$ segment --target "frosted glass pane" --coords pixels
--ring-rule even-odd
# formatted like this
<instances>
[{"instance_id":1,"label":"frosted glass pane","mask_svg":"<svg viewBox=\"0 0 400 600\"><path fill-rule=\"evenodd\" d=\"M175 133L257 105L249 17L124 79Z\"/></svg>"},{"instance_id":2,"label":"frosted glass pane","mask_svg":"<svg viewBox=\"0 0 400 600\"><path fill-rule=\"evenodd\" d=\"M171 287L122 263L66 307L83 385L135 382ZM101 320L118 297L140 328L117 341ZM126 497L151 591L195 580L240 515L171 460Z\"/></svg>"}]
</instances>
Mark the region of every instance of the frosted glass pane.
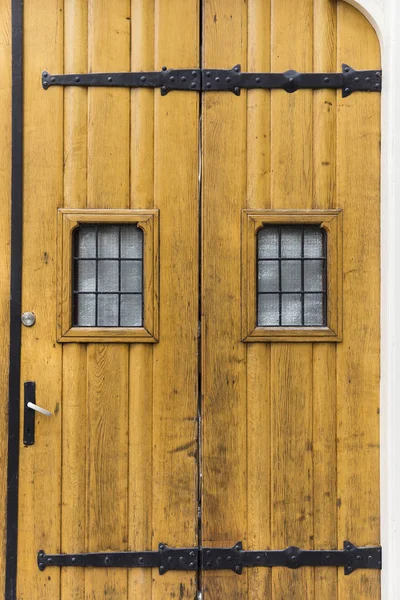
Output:
<instances>
[{"instance_id":1,"label":"frosted glass pane","mask_svg":"<svg viewBox=\"0 0 400 600\"><path fill-rule=\"evenodd\" d=\"M118 261L111 260L105 261L100 260L98 263L98 291L103 292L119 292L119 265Z\"/></svg>"},{"instance_id":2,"label":"frosted glass pane","mask_svg":"<svg viewBox=\"0 0 400 600\"><path fill-rule=\"evenodd\" d=\"M323 257L324 253L324 231L319 228L315 227L305 227L304 234L304 256L307 258L316 258Z\"/></svg>"},{"instance_id":3,"label":"frosted glass pane","mask_svg":"<svg viewBox=\"0 0 400 600\"><path fill-rule=\"evenodd\" d=\"M121 261L121 292L142 292L142 261Z\"/></svg>"},{"instance_id":4,"label":"frosted glass pane","mask_svg":"<svg viewBox=\"0 0 400 600\"><path fill-rule=\"evenodd\" d=\"M324 311L323 294L305 294L304 299L304 310L305 326L324 326Z\"/></svg>"},{"instance_id":5,"label":"frosted glass pane","mask_svg":"<svg viewBox=\"0 0 400 600\"><path fill-rule=\"evenodd\" d=\"M301 291L302 286L301 275L301 261L281 261L282 277L282 291L291 292Z\"/></svg>"},{"instance_id":6,"label":"frosted glass pane","mask_svg":"<svg viewBox=\"0 0 400 600\"><path fill-rule=\"evenodd\" d=\"M116 294L106 294L108 295L98 294L98 319L97 326L118 326L118 312L119 296Z\"/></svg>"},{"instance_id":7,"label":"frosted glass pane","mask_svg":"<svg viewBox=\"0 0 400 600\"><path fill-rule=\"evenodd\" d=\"M94 294L84 294L76 297L75 307L76 313L75 320L75 324L79 326L95 326L96 310L96 298Z\"/></svg>"},{"instance_id":8,"label":"frosted glass pane","mask_svg":"<svg viewBox=\"0 0 400 600\"><path fill-rule=\"evenodd\" d=\"M121 297L121 323L120 321L121 326L130 327L136 327L141 326L143 322L142 311L142 295L135 295L123 294Z\"/></svg>"},{"instance_id":9,"label":"frosted glass pane","mask_svg":"<svg viewBox=\"0 0 400 600\"><path fill-rule=\"evenodd\" d=\"M260 295L258 298L258 326L279 326L279 294L269 294L267 295Z\"/></svg>"},{"instance_id":10,"label":"frosted glass pane","mask_svg":"<svg viewBox=\"0 0 400 600\"><path fill-rule=\"evenodd\" d=\"M98 226L98 256L102 258L119 258L119 226Z\"/></svg>"},{"instance_id":11,"label":"frosted glass pane","mask_svg":"<svg viewBox=\"0 0 400 600\"><path fill-rule=\"evenodd\" d=\"M142 258L143 250L143 230L139 229L136 225L131 225L127 226L121 226L121 258Z\"/></svg>"},{"instance_id":12,"label":"frosted glass pane","mask_svg":"<svg viewBox=\"0 0 400 600\"><path fill-rule=\"evenodd\" d=\"M323 291L323 261L317 260L313 260L309 261L305 261L304 266L304 291Z\"/></svg>"},{"instance_id":13,"label":"frosted glass pane","mask_svg":"<svg viewBox=\"0 0 400 600\"><path fill-rule=\"evenodd\" d=\"M281 231L281 256L285 258L300 258L302 255L302 227L294 226L282 226Z\"/></svg>"},{"instance_id":14,"label":"frosted glass pane","mask_svg":"<svg viewBox=\"0 0 400 600\"><path fill-rule=\"evenodd\" d=\"M299 294L282 294L282 326L302 326L302 296Z\"/></svg>"},{"instance_id":15,"label":"frosted glass pane","mask_svg":"<svg viewBox=\"0 0 400 600\"><path fill-rule=\"evenodd\" d=\"M78 247L77 257L81 258L96 258L96 232L95 227L84 226L77 231Z\"/></svg>"},{"instance_id":16,"label":"frosted glass pane","mask_svg":"<svg viewBox=\"0 0 400 600\"><path fill-rule=\"evenodd\" d=\"M277 258L279 255L279 240L278 227L272 227L268 226L260 230L258 234L258 254L259 258Z\"/></svg>"},{"instance_id":17,"label":"frosted glass pane","mask_svg":"<svg viewBox=\"0 0 400 600\"><path fill-rule=\"evenodd\" d=\"M95 260L81 260L76 262L76 291L84 292L89 291L96 291L96 264Z\"/></svg>"},{"instance_id":18,"label":"frosted glass pane","mask_svg":"<svg viewBox=\"0 0 400 600\"><path fill-rule=\"evenodd\" d=\"M279 261L259 261L258 280L258 286L259 292L270 292L279 291Z\"/></svg>"}]
</instances>

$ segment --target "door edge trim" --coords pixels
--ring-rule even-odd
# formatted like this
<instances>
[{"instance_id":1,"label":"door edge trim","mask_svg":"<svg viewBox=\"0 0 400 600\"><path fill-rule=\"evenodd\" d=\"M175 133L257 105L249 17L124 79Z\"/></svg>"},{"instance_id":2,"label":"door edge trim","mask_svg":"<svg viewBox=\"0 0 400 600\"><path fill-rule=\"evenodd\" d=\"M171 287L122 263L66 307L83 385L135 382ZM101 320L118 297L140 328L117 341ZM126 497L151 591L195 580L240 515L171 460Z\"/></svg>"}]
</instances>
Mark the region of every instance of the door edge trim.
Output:
<instances>
[{"instance_id":1,"label":"door edge trim","mask_svg":"<svg viewBox=\"0 0 400 600\"><path fill-rule=\"evenodd\" d=\"M7 496L6 507L6 558L5 581L5 600L12 600L16 599L18 503L20 417L21 329L20 317L21 313L22 269L22 225L23 189L22 177L23 170L23 0L11 0L12 60L12 143L11 186L11 261L10 284L10 329L9 364L8 432Z\"/></svg>"}]
</instances>

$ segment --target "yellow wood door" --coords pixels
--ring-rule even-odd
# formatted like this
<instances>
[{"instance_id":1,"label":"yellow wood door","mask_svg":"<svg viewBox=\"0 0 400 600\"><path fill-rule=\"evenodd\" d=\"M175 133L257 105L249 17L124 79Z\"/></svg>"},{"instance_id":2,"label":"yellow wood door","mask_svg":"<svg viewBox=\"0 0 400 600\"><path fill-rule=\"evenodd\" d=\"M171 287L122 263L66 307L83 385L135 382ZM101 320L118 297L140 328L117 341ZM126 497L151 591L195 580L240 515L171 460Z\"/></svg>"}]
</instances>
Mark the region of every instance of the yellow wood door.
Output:
<instances>
[{"instance_id":1,"label":"yellow wood door","mask_svg":"<svg viewBox=\"0 0 400 600\"><path fill-rule=\"evenodd\" d=\"M230 547L240 540L246 549L282 549L292 545L307 549L342 548L345 539L359 545L379 544L379 320L380 275L379 248L380 216L379 173L380 95L357 93L345 99L332 90L287 92L283 91L242 90L241 96L208 92L203 97L202 298L203 332L203 381L202 542L204 546ZM246 251L241 240L241 211L245 209L300 210L343 209L343 287L342 291L343 323L342 342L271 342L244 343L241 322L246 297L241 282L241 266L245 269ZM203 60L207 68L230 68L237 63L247 72L280 72L292 69L302 72L338 72L344 63L363 69L377 68L381 62L377 36L365 18L345 2L328 0L247 0L214 0L204 5ZM202 574L203 598L226 599L379 599L379 574L375 571L359 571L345 578L343 569L320 568L295 570L251 568L241 577L225 571Z\"/></svg>"},{"instance_id":2,"label":"yellow wood door","mask_svg":"<svg viewBox=\"0 0 400 600\"><path fill-rule=\"evenodd\" d=\"M50 569L41 573L34 558L39 549L64 553L156 549L161 541L173 546L197 546L197 516L198 294L198 94L176 93L163 98L152 90L106 89L96 88L43 91L40 72L159 71L164 64L177 68L197 67L199 58L199 8L197 2L102 1L70 0L43 0L24 3L24 193L23 310L35 312L36 325L23 329L21 391L25 381L36 381L36 403L54 413L51 417L37 415L35 445L21 449L20 470L17 598L28 600L138 599L195 598L196 572L177 572L161 578L157 570L117 569ZM57 229L58 209L154 209L159 211L159 252L160 262L158 343L125 343L115 334L115 343L58 343L59 307L56 292L60 266L57 253L62 232Z\"/></svg>"},{"instance_id":3,"label":"yellow wood door","mask_svg":"<svg viewBox=\"0 0 400 600\"><path fill-rule=\"evenodd\" d=\"M345 539L359 546L379 545L379 249L380 213L379 176L380 94L357 93L343 99L340 91L242 90L240 97L224 92L172 92L162 98L158 89L42 88L39 74L160 70L164 64L170 68L230 68L239 63L244 72L340 72L344 62L359 70L380 68L379 44L372 28L361 14L342 0L123 0L116 2L72 0L24 2L24 163L23 310L35 313L36 325L22 329L21 404L23 416L24 382L36 382L36 403L51 411L53 416L36 415L35 445L24 447L21 417L17 594L19 600L163 600L170 598L214 600L286 600L379 599L379 572L362 569L345 578L343 569L305 567L296 571L279 568L244 569L241 577L229 571L175 571L160 577L158 569L70 568L38 570L37 553L41 548L50 554L157 549L160 541L174 547L229 547L241 540L244 549L341 549ZM248 257L245 230L246 210L293 215L302 222L313 214L335 215L343 226L335 228L337 340L245 340L242 315L251 313L243 284ZM152 283L154 327L148 339L126 340L113 330L109 342L99 335L68 342L63 335L65 268L69 274L63 215L92 214L97 224L106 210L110 222L121 223L121 215L156 214L153 273L143 275ZM328 290L333 290L333 273L328 270Z\"/></svg>"}]
</instances>

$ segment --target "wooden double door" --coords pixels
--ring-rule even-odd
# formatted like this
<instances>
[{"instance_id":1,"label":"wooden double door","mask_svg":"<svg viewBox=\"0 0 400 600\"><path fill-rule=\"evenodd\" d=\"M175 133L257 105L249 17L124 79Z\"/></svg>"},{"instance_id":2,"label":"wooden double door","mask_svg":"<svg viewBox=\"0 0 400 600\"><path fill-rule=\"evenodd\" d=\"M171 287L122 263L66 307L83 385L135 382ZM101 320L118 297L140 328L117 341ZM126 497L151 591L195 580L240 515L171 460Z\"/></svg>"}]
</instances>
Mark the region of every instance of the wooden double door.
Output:
<instances>
[{"instance_id":1,"label":"wooden double door","mask_svg":"<svg viewBox=\"0 0 400 600\"><path fill-rule=\"evenodd\" d=\"M381 52L373 29L362 15L342 0L177 0L89 0L29 0L24 3L24 163L23 310L35 313L36 324L22 329L21 404L24 381L36 381L36 403L52 411L52 417L37 415L35 445L20 449L17 599L24 600L164 600L168 598L215 600L379 599L379 572L362 569L345 578L343 568L245 568L241 577L230 571L172 571L160 577L158 569L70 568L37 569L37 550L53 554L157 549L160 541L172 547L231 546L241 540L245 549L342 549L344 539L360 546L379 544L379 426L380 212L379 175L380 94L357 93L343 99L340 91L251 90L233 93L174 91L163 97L152 89L56 88L43 91L39 74L45 69L51 73L151 71L167 68L230 68L239 63L243 71L256 72L339 72L344 62L358 69L379 69ZM152 339L125 342L117 333L109 340L60 341L58 336L60 261L59 209L158 210L158 292L153 299L158 308L159 331ZM243 328L246 298L244 276L247 255L243 233L247 210L295 214L341 211L342 229L337 231L339 273L337 314L343 328L337 339L246 339Z\"/></svg>"}]
</instances>

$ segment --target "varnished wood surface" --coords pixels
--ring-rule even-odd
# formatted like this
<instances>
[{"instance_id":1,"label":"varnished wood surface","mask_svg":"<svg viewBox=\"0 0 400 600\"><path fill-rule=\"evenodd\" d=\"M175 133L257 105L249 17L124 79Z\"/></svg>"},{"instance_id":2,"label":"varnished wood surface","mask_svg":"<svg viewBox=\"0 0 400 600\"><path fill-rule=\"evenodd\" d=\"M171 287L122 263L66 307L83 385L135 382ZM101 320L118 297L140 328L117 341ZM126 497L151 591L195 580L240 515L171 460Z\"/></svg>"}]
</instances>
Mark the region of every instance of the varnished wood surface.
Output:
<instances>
[{"instance_id":1,"label":"varnished wood surface","mask_svg":"<svg viewBox=\"0 0 400 600\"><path fill-rule=\"evenodd\" d=\"M44 67L52 72L104 71L199 67L200 56L198 1L126 0L117 3L43 0L25 3L24 308L37 314L36 327L23 330L22 379L37 381L37 402L55 413L51 419L37 416L37 444L21 450L18 597L25 600L191 599L196 595L196 574L178 572L159 577L157 570L50 569L41 574L36 567L36 550L71 552L156 548L159 541L180 547L197 544L197 450L199 226L198 167L199 95L175 92L163 98L152 90L53 89L43 92L38 75ZM253 90L240 95L203 93L202 267L203 516L202 545L232 545L240 539L248 549L281 548L293 544L306 548L341 548L344 538L360 545L379 543L379 94L356 94L344 100L333 90L296 92ZM160 209L160 340L158 344L56 344L56 214L59 207L82 209ZM241 210L246 209L344 209L343 343L241 343ZM240 61L242 70L337 71L344 61L359 69L379 68L379 43L368 21L345 3L331 0L247 0L206 0L203 7L203 66L229 68ZM297 571L254 569L239 577L227 571L202 574L203 600L284 600L379 599L379 573L361 571L348 577L329 568ZM9 61L9 9L0 6L0 62ZM2 249L0 271L7 278L8 199L1 206ZM9 159L10 122L4 111L1 161ZM4 107L11 94L5 80L0 89ZM10 172L0 170L4 194ZM0 309L7 321L8 294ZM0 430L0 457L5 453ZM1 370L0 386L8 386ZM0 519L0 544L5 540Z\"/></svg>"},{"instance_id":2,"label":"varnished wood surface","mask_svg":"<svg viewBox=\"0 0 400 600\"><path fill-rule=\"evenodd\" d=\"M0 5L0 71L2 75L0 85L0 463L2 467L0 471L0 557L5 557L6 529L6 508L7 464L8 441L7 437L8 403L9 324L10 255L10 222L11 166L11 4L5 0L1 0ZM0 595L3 591L5 583L5 560L0 558Z\"/></svg>"},{"instance_id":3,"label":"varnished wood surface","mask_svg":"<svg viewBox=\"0 0 400 600\"><path fill-rule=\"evenodd\" d=\"M341 548L345 538L360 544L379 543L379 425L377 412L379 404L379 144L379 95L356 94L345 100L335 90L304 91L289 95L282 91L248 91L246 112L241 105L243 93L235 101L208 92L203 99L203 332L204 453L203 466L203 531L205 543L227 543L241 539L247 548L282 548L293 544L306 548ZM272 343L247 343L245 355L236 327L241 298L236 286L240 208L288 210L343 209L344 248L343 343L280 343L272 338ZM363 16L343 2L312 0L272 2L251 1L246 4L218 0L205 4L204 59L206 66L241 63L243 69L260 70L337 71L343 61L362 69L380 67L379 46L374 32ZM227 597L238 599L260 598L307 600L357 597L379 599L379 573L358 573L351 581L333 569L304 569L294 571L275 569L270 572L247 571L247 584L224 573L204 574L204 597L208 600ZM246 249L242 248L242 259L246 262Z\"/></svg>"},{"instance_id":4,"label":"varnished wood surface","mask_svg":"<svg viewBox=\"0 0 400 600\"><path fill-rule=\"evenodd\" d=\"M30 532L19 537L19 597L29 600L40 598L66 600L194 598L196 574L174 573L162 578L148 570L56 569L40 573L35 562L38 549L67 552L152 549L162 540L172 546L195 546L197 542L197 482L196 459L197 429L198 214L197 179L198 155L198 95L178 94L167 103L155 100L158 90L64 89L54 95L44 93L34 74L45 68L58 72L147 69L154 69L155 58L179 66L197 66L199 46L199 8L197 2L157 3L125 0L116 4L73 0L50 7L47 1L38 8L25 2L26 46L28 50L26 88L25 207L24 301L38 316L36 327L25 331L22 352L23 378L37 381L38 403L54 410L56 416L37 420L37 443L29 449L21 448L21 475L20 530ZM81 343L56 344L56 288L57 208L84 210L135 209L140 216L143 208L157 222L157 207L164 213L161 247L165 269L160 282L164 302L161 326L163 337L155 351L147 344L116 341L112 336L107 344L83 338ZM153 273L147 290L159 304L158 240L155 236ZM155 310L149 317L157 334L158 317ZM39 30L41 41L36 52L32 47ZM155 147L155 126L160 140Z\"/></svg>"}]
</instances>

